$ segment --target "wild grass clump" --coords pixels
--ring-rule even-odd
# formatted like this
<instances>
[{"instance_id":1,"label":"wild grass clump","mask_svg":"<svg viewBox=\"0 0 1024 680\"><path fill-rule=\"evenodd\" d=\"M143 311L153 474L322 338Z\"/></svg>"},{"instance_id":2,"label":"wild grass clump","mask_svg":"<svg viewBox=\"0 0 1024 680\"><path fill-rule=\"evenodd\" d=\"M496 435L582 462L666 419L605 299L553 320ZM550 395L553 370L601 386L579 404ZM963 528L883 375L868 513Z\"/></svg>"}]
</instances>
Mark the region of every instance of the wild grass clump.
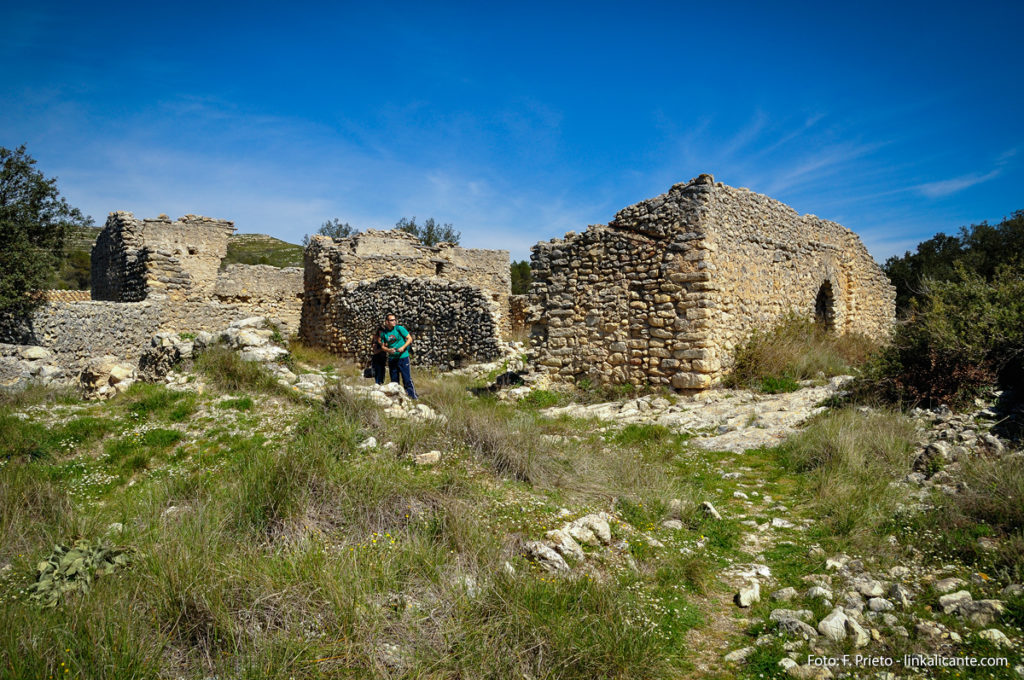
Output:
<instances>
[{"instance_id":1,"label":"wild grass clump","mask_svg":"<svg viewBox=\"0 0 1024 680\"><path fill-rule=\"evenodd\" d=\"M869 539L891 518L903 493L889 484L907 475L911 468L915 434L913 422L897 412L867 412L851 407L825 413L777 448L778 459L787 470L804 474L804 479L821 522L835 537L855 543Z\"/></svg>"},{"instance_id":2,"label":"wild grass clump","mask_svg":"<svg viewBox=\"0 0 1024 680\"><path fill-rule=\"evenodd\" d=\"M823 375L827 377L851 373L868 358L876 346L871 340L856 334L837 335L822 324L796 315L789 315L769 331L756 331L734 350L734 365L724 383L730 387L747 387L769 392L793 391L796 381L811 379Z\"/></svg>"},{"instance_id":3,"label":"wild grass clump","mask_svg":"<svg viewBox=\"0 0 1024 680\"><path fill-rule=\"evenodd\" d=\"M485 462L499 475L543 486L551 482L552 469L550 457L543 456L536 421L530 416L508 408L468 408L449 413L447 429L453 438L465 444L467 448Z\"/></svg>"},{"instance_id":4,"label":"wild grass clump","mask_svg":"<svg viewBox=\"0 0 1024 680\"><path fill-rule=\"evenodd\" d=\"M214 346L203 351L195 361L196 370L205 376L208 381L218 389L227 392L247 391L291 396L292 391L279 384L276 378L263 367L259 362L243 360L237 352L222 346Z\"/></svg>"}]
</instances>

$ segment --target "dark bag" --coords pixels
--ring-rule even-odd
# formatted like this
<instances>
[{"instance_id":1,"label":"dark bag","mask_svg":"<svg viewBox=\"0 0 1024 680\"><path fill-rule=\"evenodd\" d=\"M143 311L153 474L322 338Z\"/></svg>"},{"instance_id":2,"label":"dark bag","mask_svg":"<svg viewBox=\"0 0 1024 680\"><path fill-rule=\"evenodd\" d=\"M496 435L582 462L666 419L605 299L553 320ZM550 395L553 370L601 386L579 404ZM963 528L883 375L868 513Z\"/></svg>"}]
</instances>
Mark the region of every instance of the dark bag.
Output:
<instances>
[{"instance_id":1,"label":"dark bag","mask_svg":"<svg viewBox=\"0 0 1024 680\"><path fill-rule=\"evenodd\" d=\"M363 370L362 377L366 379L374 379L374 374L372 366L368 366Z\"/></svg>"}]
</instances>

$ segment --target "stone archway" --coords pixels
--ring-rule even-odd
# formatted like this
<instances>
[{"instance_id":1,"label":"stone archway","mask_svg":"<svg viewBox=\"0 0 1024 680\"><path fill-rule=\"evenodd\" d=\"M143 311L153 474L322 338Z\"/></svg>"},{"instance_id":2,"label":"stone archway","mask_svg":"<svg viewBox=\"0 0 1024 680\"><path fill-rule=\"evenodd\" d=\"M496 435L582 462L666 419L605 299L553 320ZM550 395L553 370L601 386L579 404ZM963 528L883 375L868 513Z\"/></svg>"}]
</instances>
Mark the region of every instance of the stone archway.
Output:
<instances>
[{"instance_id":1,"label":"stone archway","mask_svg":"<svg viewBox=\"0 0 1024 680\"><path fill-rule=\"evenodd\" d=\"M814 316L816 322L824 326L827 331L834 331L836 326L836 314L835 291L831 281L826 279L819 288L815 299Z\"/></svg>"}]
</instances>

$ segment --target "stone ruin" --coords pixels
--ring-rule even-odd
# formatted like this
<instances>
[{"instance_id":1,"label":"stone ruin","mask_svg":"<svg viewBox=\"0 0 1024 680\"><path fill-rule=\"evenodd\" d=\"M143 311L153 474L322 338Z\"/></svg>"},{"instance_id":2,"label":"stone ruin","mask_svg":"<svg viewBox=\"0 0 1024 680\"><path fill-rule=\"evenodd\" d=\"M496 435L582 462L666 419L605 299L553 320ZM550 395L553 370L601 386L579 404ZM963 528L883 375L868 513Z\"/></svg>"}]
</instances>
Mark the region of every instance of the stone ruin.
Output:
<instances>
[{"instance_id":1,"label":"stone ruin","mask_svg":"<svg viewBox=\"0 0 1024 680\"><path fill-rule=\"evenodd\" d=\"M190 215L173 222L165 216L141 220L126 212L112 212L92 251L92 300L81 300L81 294L49 296L18 334L5 330L3 340L21 345L0 345L0 358L26 379L51 373L50 357L63 368L75 370L99 354L135 361L156 333L218 331L241 319L267 318L286 335L297 332L303 340L359 363L368 361L373 333L387 312L394 312L415 337L414 363L448 369L467 363L493 361L509 351L504 342L521 323L530 330L534 366L557 380L663 385L684 390L707 389L725 375L733 348L757 329L766 329L792 312L817 319L832 331L884 339L894 322L894 289L855 234L836 223L805 215L762 195L716 183L710 175L702 175L659 196L620 210L611 222L535 245L531 256L533 283L529 297L512 296L508 251L469 249L446 243L428 247L405 232L372 230L339 240L314 235L306 249L304 271L251 264L221 267L233 223Z\"/></svg>"},{"instance_id":2,"label":"stone ruin","mask_svg":"<svg viewBox=\"0 0 1024 680\"><path fill-rule=\"evenodd\" d=\"M502 354L501 338L511 332L510 305L511 289L509 251L499 250L465 249L447 242L428 247L401 230L368 231L336 241L324 236L313 236L305 254L305 282L300 337L308 344L324 348L359 363L368 362L373 334L387 312L393 312L414 337L412 350L416 364L452 369L466 362L492 361Z\"/></svg>"},{"instance_id":3,"label":"stone ruin","mask_svg":"<svg viewBox=\"0 0 1024 680\"><path fill-rule=\"evenodd\" d=\"M856 235L841 225L809 215L800 216L786 205L762 195L716 183L711 175L702 175L687 183L676 184L665 194L620 210L611 222L535 245L531 254L532 280L529 324L536 365L556 378L568 380L588 379L595 382L664 385L687 390L708 388L727 371L732 349L756 329L766 329L791 312L817 319L836 333L859 333L879 340L887 336L895 316L895 290Z\"/></svg>"},{"instance_id":4,"label":"stone ruin","mask_svg":"<svg viewBox=\"0 0 1024 680\"><path fill-rule=\"evenodd\" d=\"M91 251L91 290L43 294L44 303L28 319L20 320L0 330L0 340L19 346L40 346L53 353L56 363L68 370L78 370L96 355L110 355L121 360L135 360L157 332L218 331L235 321L252 317L267 317L287 335L298 331L303 291L301 269L256 265L221 266L234 225L229 221L191 215L172 221L164 215L154 219L137 219L129 212L111 212ZM5 355L18 356L21 351L14 346Z\"/></svg>"}]
</instances>

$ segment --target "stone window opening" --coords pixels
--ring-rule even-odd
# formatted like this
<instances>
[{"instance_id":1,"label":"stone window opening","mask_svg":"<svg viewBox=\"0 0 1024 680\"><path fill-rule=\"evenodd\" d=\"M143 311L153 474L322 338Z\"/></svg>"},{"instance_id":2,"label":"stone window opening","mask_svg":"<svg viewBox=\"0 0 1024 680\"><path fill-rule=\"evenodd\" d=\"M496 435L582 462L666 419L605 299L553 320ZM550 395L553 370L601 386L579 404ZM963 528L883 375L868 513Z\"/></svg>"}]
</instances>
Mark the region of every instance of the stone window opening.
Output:
<instances>
[{"instance_id":1,"label":"stone window opening","mask_svg":"<svg viewBox=\"0 0 1024 680\"><path fill-rule=\"evenodd\" d=\"M835 323L835 310L834 291L830 281L824 281L820 287L815 300L815 322L823 326L828 331L833 331Z\"/></svg>"}]
</instances>

